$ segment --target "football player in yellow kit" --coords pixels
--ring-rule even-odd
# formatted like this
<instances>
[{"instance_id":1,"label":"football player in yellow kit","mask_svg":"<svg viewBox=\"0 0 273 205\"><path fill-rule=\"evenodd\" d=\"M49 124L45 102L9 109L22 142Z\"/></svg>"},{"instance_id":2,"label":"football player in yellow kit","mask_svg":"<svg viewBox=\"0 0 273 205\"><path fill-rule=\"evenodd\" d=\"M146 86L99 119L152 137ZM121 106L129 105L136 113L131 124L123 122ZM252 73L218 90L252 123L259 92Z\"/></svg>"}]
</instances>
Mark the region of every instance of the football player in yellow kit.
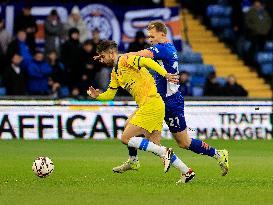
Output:
<instances>
[{"instance_id":1,"label":"football player in yellow kit","mask_svg":"<svg viewBox=\"0 0 273 205\"><path fill-rule=\"evenodd\" d=\"M180 148L186 149L198 154L206 155L216 159L222 171L222 175L225 176L229 170L229 164L228 159L229 155L227 150L219 150L196 138L190 138L187 132L187 125L184 112L184 96L179 90L179 85L170 83L160 75L156 73L155 78L158 93L160 94L165 104L165 121L169 128L169 129ZM168 40L167 35L168 30L164 22L158 21L151 21L147 27L147 38L150 44L151 42L151 47L135 52L126 53L127 56L135 55L153 59L166 69L167 73L178 73L178 56L177 51L173 44ZM194 177L195 173L192 169L185 173L181 172L181 179L176 183L181 184L189 182ZM137 154L137 150L131 147L128 147L129 155L129 159L133 159L131 164L139 163ZM123 164L113 168L113 170L125 172L128 167ZM175 160L170 163L176 164ZM130 115L129 117L128 122L130 119Z\"/></svg>"},{"instance_id":2,"label":"football player in yellow kit","mask_svg":"<svg viewBox=\"0 0 273 205\"><path fill-rule=\"evenodd\" d=\"M172 83L177 83L178 79L176 74L170 74L162 67L153 60L149 58L134 56L118 55L117 45L114 41L104 40L97 47L98 58L100 61L108 66L112 66L111 80L108 89L102 93L97 89L90 87L87 94L93 98L99 100L111 100L115 97L118 87L121 87L129 92L135 100L139 107L130 120L121 137L122 143L130 147L146 151L152 152L163 158L164 164L164 172L167 172L170 166L170 162L173 157L178 158L173 152L171 148L167 148L158 144L160 144L161 134L165 112L165 106L163 100L157 92L157 90L154 79L146 68L153 69ZM179 168L187 170L188 168L180 159L176 161L180 161ZM137 167L132 167L129 160L127 162L131 169L137 169ZM144 135L146 138L136 136ZM135 166L139 166L139 164L135 164ZM147 139L152 139L151 141Z\"/></svg>"}]
</instances>

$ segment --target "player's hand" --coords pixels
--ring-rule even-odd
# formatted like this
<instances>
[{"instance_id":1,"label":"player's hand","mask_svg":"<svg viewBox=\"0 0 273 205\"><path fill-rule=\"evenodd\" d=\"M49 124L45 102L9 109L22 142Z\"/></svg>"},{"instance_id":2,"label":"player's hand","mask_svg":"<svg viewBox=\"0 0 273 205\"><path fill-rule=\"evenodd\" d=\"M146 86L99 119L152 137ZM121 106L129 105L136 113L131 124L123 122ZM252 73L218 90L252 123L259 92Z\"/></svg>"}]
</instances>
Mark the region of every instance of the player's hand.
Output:
<instances>
[{"instance_id":1,"label":"player's hand","mask_svg":"<svg viewBox=\"0 0 273 205\"><path fill-rule=\"evenodd\" d=\"M179 83L179 76L177 74L173 74L167 73L165 77L169 82L177 84Z\"/></svg>"},{"instance_id":2,"label":"player's hand","mask_svg":"<svg viewBox=\"0 0 273 205\"><path fill-rule=\"evenodd\" d=\"M91 86L90 86L88 91L87 89L87 94L92 98L96 99L99 95L101 92L99 89L95 89Z\"/></svg>"}]
</instances>

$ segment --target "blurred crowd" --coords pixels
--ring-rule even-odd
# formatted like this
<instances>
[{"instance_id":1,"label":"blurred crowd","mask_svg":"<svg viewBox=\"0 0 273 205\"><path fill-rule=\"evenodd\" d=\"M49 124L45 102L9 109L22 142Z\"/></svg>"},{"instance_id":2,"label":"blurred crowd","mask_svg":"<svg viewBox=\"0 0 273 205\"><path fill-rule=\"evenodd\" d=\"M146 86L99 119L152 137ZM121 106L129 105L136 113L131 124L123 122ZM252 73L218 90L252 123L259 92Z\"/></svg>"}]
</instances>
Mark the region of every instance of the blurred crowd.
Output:
<instances>
[{"instance_id":1,"label":"blurred crowd","mask_svg":"<svg viewBox=\"0 0 273 205\"><path fill-rule=\"evenodd\" d=\"M42 48L36 44L35 39L38 29L35 17L31 15L31 6L25 6L15 20L14 31L14 36L12 36L6 31L4 20L0 18L0 87L5 87L6 91L6 95L43 95L55 98L69 97L79 99L86 97L86 91L90 85L103 90L107 88L110 76L110 70L93 59L96 54L96 47L101 40L99 30L95 29L90 33L87 28L87 26L81 17L79 8L76 6L73 7L69 16L67 22L62 22L57 11L53 9L46 18L44 25L45 42ZM229 76L225 84L221 85L215 80L215 73L211 73L206 81L204 89L204 95L209 96L247 96L247 92L238 84L233 76ZM145 35L142 31L138 31L133 42L130 43L126 51L131 52L138 51L148 47ZM181 84L180 91L186 96L192 96L192 87L189 79L190 77L188 72L182 72L180 79ZM126 91L120 90L119 95L129 95Z\"/></svg>"},{"instance_id":2,"label":"blurred crowd","mask_svg":"<svg viewBox=\"0 0 273 205\"><path fill-rule=\"evenodd\" d=\"M45 20L44 25L45 43L42 49L35 43L35 36L38 30L35 17L31 15L31 6L25 6L15 20L14 30L16 35L13 37L9 35L5 28L4 19L0 18L0 86L5 86L7 95L47 95L55 98L68 97L80 99L86 97L86 91L90 85L103 90L108 86L110 76L109 73L111 71L92 58L96 55L96 47L101 40L99 29L94 29L90 35L86 25L81 17L79 8L76 6L73 7L66 23L61 22L59 15L57 10L52 10ZM146 38L143 32L139 30L136 34L135 40L129 44L128 52L141 50L147 47ZM119 95L128 95L122 90Z\"/></svg>"},{"instance_id":3,"label":"blurred crowd","mask_svg":"<svg viewBox=\"0 0 273 205\"><path fill-rule=\"evenodd\" d=\"M42 49L35 43L35 36L38 30L35 17L31 15L31 6L25 6L15 20L14 30L16 35L12 37L5 29L4 19L0 18L0 86L5 87L7 95L43 95L50 96L55 98L68 97L80 99L84 97L89 86L93 86L103 90L107 88L110 76L109 73L111 71L92 58L96 55L96 47L101 40L99 29L93 29L91 36L85 23L81 17L79 8L76 6L73 7L66 23L61 22L59 15L57 10L52 10L45 20L44 25L45 43ZM138 51L147 47L146 38L143 32L139 30L136 34L135 40L129 44L127 52ZM128 95L122 90L119 95Z\"/></svg>"},{"instance_id":4,"label":"blurred crowd","mask_svg":"<svg viewBox=\"0 0 273 205\"><path fill-rule=\"evenodd\" d=\"M222 79L222 82L219 82L219 79L217 79L216 72L211 72L206 79L203 92L203 96L219 96L223 97L234 96L240 97L247 96L248 92L239 84L238 84L236 79L234 75L229 75L226 79ZM190 78L191 78L190 74L186 71L183 71L179 73L180 78L179 79L180 85L179 89L183 96L193 96L193 87Z\"/></svg>"},{"instance_id":5,"label":"blurred crowd","mask_svg":"<svg viewBox=\"0 0 273 205\"><path fill-rule=\"evenodd\" d=\"M6 87L6 91L7 95L50 95L54 97L65 97L69 96L76 98L86 94L86 89L91 85L104 89L108 82L108 75L105 75L105 68L99 63L92 58L96 55L96 47L101 40L99 30L95 28L90 37L86 25L80 15L80 11L78 7L74 6L66 23L62 23L56 10L52 10L46 19L44 25L45 41L44 48L41 48L36 45L35 36L38 30L35 17L31 15L31 7L25 6L15 20L14 30L16 35L13 37L9 35L5 28L4 19L0 19L0 68L1 84Z\"/></svg>"}]
</instances>

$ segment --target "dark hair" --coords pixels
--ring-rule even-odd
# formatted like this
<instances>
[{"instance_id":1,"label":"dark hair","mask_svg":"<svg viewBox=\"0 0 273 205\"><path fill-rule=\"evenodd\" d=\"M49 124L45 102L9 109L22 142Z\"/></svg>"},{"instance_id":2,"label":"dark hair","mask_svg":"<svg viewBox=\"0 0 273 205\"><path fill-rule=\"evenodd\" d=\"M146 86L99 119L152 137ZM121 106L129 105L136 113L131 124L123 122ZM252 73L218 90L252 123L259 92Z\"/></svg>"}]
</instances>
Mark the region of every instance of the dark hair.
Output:
<instances>
[{"instance_id":1,"label":"dark hair","mask_svg":"<svg viewBox=\"0 0 273 205\"><path fill-rule=\"evenodd\" d=\"M189 75L189 72L187 71L182 71L178 74L180 75L185 74Z\"/></svg>"},{"instance_id":2,"label":"dark hair","mask_svg":"<svg viewBox=\"0 0 273 205\"><path fill-rule=\"evenodd\" d=\"M80 33L78 29L74 27L73 27L69 29L68 33L69 37L73 36L71 35L75 33L79 34Z\"/></svg>"},{"instance_id":3,"label":"dark hair","mask_svg":"<svg viewBox=\"0 0 273 205\"><path fill-rule=\"evenodd\" d=\"M147 26L147 30L150 30L155 28L156 30L156 31L160 32L164 32L162 33L167 34L167 28L165 24L163 22L159 21L154 21L148 24L150 25Z\"/></svg>"},{"instance_id":4,"label":"dark hair","mask_svg":"<svg viewBox=\"0 0 273 205\"><path fill-rule=\"evenodd\" d=\"M37 48L36 48L34 52L34 55L39 54L44 54L42 50Z\"/></svg>"},{"instance_id":5,"label":"dark hair","mask_svg":"<svg viewBox=\"0 0 273 205\"><path fill-rule=\"evenodd\" d=\"M263 1L261 0L252 0L251 3L253 4L257 2L261 3L262 5L263 3Z\"/></svg>"},{"instance_id":6,"label":"dark hair","mask_svg":"<svg viewBox=\"0 0 273 205\"><path fill-rule=\"evenodd\" d=\"M117 51L117 47L118 47L116 43L114 41L108 40L102 40L97 46L97 50L96 48L97 53L106 52L110 50L111 49L113 49Z\"/></svg>"},{"instance_id":7,"label":"dark hair","mask_svg":"<svg viewBox=\"0 0 273 205\"><path fill-rule=\"evenodd\" d=\"M84 46L88 45L92 45L93 47L93 43L92 40L88 39L86 40L85 40L83 44Z\"/></svg>"},{"instance_id":8,"label":"dark hair","mask_svg":"<svg viewBox=\"0 0 273 205\"><path fill-rule=\"evenodd\" d=\"M231 77L235 79L236 81L236 77L232 74L228 75L227 78L230 78Z\"/></svg>"},{"instance_id":9,"label":"dark hair","mask_svg":"<svg viewBox=\"0 0 273 205\"><path fill-rule=\"evenodd\" d=\"M22 55L20 53L16 52L12 54L12 59L14 56L18 56L22 57Z\"/></svg>"},{"instance_id":10,"label":"dark hair","mask_svg":"<svg viewBox=\"0 0 273 205\"><path fill-rule=\"evenodd\" d=\"M26 30L22 29L20 29L15 33L18 34L19 32L23 32L26 33Z\"/></svg>"},{"instance_id":11,"label":"dark hair","mask_svg":"<svg viewBox=\"0 0 273 205\"><path fill-rule=\"evenodd\" d=\"M210 80L214 79L215 77L216 79L216 72L214 71L210 73L209 74L207 78Z\"/></svg>"},{"instance_id":12,"label":"dark hair","mask_svg":"<svg viewBox=\"0 0 273 205\"><path fill-rule=\"evenodd\" d=\"M145 38L145 35L143 31L141 30L139 31L137 31L135 37L137 39Z\"/></svg>"},{"instance_id":13,"label":"dark hair","mask_svg":"<svg viewBox=\"0 0 273 205\"><path fill-rule=\"evenodd\" d=\"M31 10L32 6L30 4L26 3L25 3L23 7L23 9L26 9Z\"/></svg>"},{"instance_id":14,"label":"dark hair","mask_svg":"<svg viewBox=\"0 0 273 205\"><path fill-rule=\"evenodd\" d=\"M100 30L98 28L94 28L96 29L92 30L92 34L93 33L95 32L100 33Z\"/></svg>"},{"instance_id":15,"label":"dark hair","mask_svg":"<svg viewBox=\"0 0 273 205\"><path fill-rule=\"evenodd\" d=\"M58 16L58 13L56 9L53 9L50 11L50 15L53 16Z\"/></svg>"},{"instance_id":16,"label":"dark hair","mask_svg":"<svg viewBox=\"0 0 273 205\"><path fill-rule=\"evenodd\" d=\"M57 55L57 50L56 49L53 49L49 50L47 54L48 54L48 55L52 53L56 53Z\"/></svg>"}]
</instances>

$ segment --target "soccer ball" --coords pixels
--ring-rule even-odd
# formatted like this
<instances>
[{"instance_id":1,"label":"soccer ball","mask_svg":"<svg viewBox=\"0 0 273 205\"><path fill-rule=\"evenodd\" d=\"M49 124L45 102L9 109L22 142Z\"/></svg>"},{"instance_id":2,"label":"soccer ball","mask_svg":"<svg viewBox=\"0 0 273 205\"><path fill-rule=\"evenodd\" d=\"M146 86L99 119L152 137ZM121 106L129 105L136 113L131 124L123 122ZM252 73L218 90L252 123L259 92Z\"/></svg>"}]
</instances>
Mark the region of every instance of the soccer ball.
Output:
<instances>
[{"instance_id":1,"label":"soccer ball","mask_svg":"<svg viewBox=\"0 0 273 205\"><path fill-rule=\"evenodd\" d=\"M54 165L51 159L47 157L39 157L33 162L32 169L33 171L38 177L43 178L47 177L48 176L52 173L54 169Z\"/></svg>"}]
</instances>

